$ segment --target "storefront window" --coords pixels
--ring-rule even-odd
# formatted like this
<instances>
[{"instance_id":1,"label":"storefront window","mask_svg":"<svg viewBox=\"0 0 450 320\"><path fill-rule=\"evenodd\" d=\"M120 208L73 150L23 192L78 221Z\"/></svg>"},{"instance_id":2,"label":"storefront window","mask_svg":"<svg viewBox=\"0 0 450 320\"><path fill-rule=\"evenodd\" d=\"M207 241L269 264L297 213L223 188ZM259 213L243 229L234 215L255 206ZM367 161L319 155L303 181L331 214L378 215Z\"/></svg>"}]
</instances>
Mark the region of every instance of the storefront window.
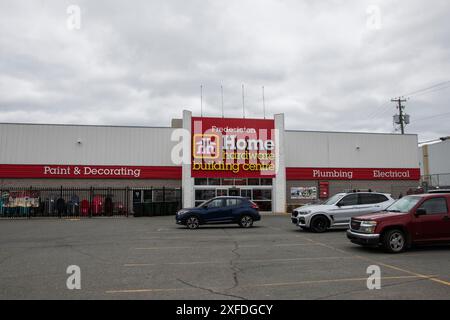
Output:
<instances>
[{"instance_id":1,"label":"storefront window","mask_svg":"<svg viewBox=\"0 0 450 320\"><path fill-rule=\"evenodd\" d=\"M253 201L259 206L261 211L266 211L270 212L272 209L272 188L266 186L272 186L272 178L196 178L195 182L198 187L195 191L195 205L197 206L210 199L221 196L229 196L233 197L240 196ZM209 187L200 187L203 185L207 185Z\"/></svg>"},{"instance_id":2,"label":"storefront window","mask_svg":"<svg viewBox=\"0 0 450 320\"><path fill-rule=\"evenodd\" d=\"M217 196L227 196L228 194L228 189L217 189Z\"/></svg>"},{"instance_id":3,"label":"storefront window","mask_svg":"<svg viewBox=\"0 0 450 320\"><path fill-rule=\"evenodd\" d=\"M261 185L272 185L272 179L270 178L262 178L261 181Z\"/></svg>"},{"instance_id":4,"label":"storefront window","mask_svg":"<svg viewBox=\"0 0 450 320\"><path fill-rule=\"evenodd\" d=\"M195 200L208 200L215 197L216 190L196 190L195 193Z\"/></svg>"},{"instance_id":5,"label":"storefront window","mask_svg":"<svg viewBox=\"0 0 450 320\"><path fill-rule=\"evenodd\" d=\"M268 212L272 211L272 201L253 201L254 203L258 205L260 211L264 212Z\"/></svg>"},{"instance_id":6,"label":"storefront window","mask_svg":"<svg viewBox=\"0 0 450 320\"><path fill-rule=\"evenodd\" d=\"M235 185L247 185L247 179L243 178L245 179L235 179L234 184Z\"/></svg>"},{"instance_id":7,"label":"storefront window","mask_svg":"<svg viewBox=\"0 0 450 320\"><path fill-rule=\"evenodd\" d=\"M233 188L229 189L229 196L240 196L240 189L236 188Z\"/></svg>"},{"instance_id":8,"label":"storefront window","mask_svg":"<svg viewBox=\"0 0 450 320\"><path fill-rule=\"evenodd\" d=\"M221 183L221 179L219 178L208 178L208 185L220 185Z\"/></svg>"},{"instance_id":9,"label":"storefront window","mask_svg":"<svg viewBox=\"0 0 450 320\"><path fill-rule=\"evenodd\" d=\"M226 178L222 179L222 185L234 185L234 179L230 178Z\"/></svg>"},{"instance_id":10,"label":"storefront window","mask_svg":"<svg viewBox=\"0 0 450 320\"><path fill-rule=\"evenodd\" d=\"M207 178L195 178L194 183L196 185L207 185Z\"/></svg>"},{"instance_id":11,"label":"storefront window","mask_svg":"<svg viewBox=\"0 0 450 320\"><path fill-rule=\"evenodd\" d=\"M253 199L256 200L271 200L272 198L272 190L258 189L253 189Z\"/></svg>"},{"instance_id":12,"label":"storefront window","mask_svg":"<svg viewBox=\"0 0 450 320\"><path fill-rule=\"evenodd\" d=\"M256 178L249 178L248 181L248 185L254 186L259 185L260 185L260 179Z\"/></svg>"},{"instance_id":13,"label":"storefront window","mask_svg":"<svg viewBox=\"0 0 450 320\"><path fill-rule=\"evenodd\" d=\"M246 198L251 199L252 195L252 190L250 189L241 189L241 196Z\"/></svg>"}]
</instances>

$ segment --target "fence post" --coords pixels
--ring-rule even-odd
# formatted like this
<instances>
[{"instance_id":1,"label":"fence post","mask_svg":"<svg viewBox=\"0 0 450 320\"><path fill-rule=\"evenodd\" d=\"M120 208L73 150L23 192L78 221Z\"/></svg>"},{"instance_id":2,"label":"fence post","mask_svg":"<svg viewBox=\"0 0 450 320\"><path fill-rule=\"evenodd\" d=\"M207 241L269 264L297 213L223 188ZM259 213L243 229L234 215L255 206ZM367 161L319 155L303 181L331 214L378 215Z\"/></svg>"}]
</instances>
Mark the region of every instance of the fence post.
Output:
<instances>
[{"instance_id":1,"label":"fence post","mask_svg":"<svg viewBox=\"0 0 450 320\"><path fill-rule=\"evenodd\" d=\"M60 198L56 199L56 204L55 202L56 209L58 213L58 217L61 218L62 214L60 213L62 213L60 208L58 206L58 200L62 198L63 188L62 184L60 187L60 192L59 197Z\"/></svg>"},{"instance_id":2,"label":"fence post","mask_svg":"<svg viewBox=\"0 0 450 320\"><path fill-rule=\"evenodd\" d=\"M127 186L125 190L125 196L126 200L125 198L126 212L126 216L128 219L129 215L129 186Z\"/></svg>"},{"instance_id":3,"label":"fence post","mask_svg":"<svg viewBox=\"0 0 450 320\"><path fill-rule=\"evenodd\" d=\"M183 187L180 187L180 192L178 193L179 195L178 199L178 203L179 209L182 209L183 207Z\"/></svg>"},{"instance_id":4,"label":"fence post","mask_svg":"<svg viewBox=\"0 0 450 320\"><path fill-rule=\"evenodd\" d=\"M163 186L162 191L163 191L162 200L163 201L162 206L162 215L166 215L167 213L167 207L165 199L165 186Z\"/></svg>"},{"instance_id":5,"label":"fence post","mask_svg":"<svg viewBox=\"0 0 450 320\"><path fill-rule=\"evenodd\" d=\"M89 218L93 217L92 216L92 206L93 192L93 188L91 185L89 195L89 210L88 208L89 214Z\"/></svg>"},{"instance_id":6,"label":"fence post","mask_svg":"<svg viewBox=\"0 0 450 320\"><path fill-rule=\"evenodd\" d=\"M30 202L30 207L28 209L27 216L28 214L28 219L32 218L31 217L31 212L32 206L31 208L31 204ZM30 186L30 190L29 194L30 200L32 196L32 186Z\"/></svg>"},{"instance_id":7,"label":"fence post","mask_svg":"<svg viewBox=\"0 0 450 320\"><path fill-rule=\"evenodd\" d=\"M157 215L156 214L157 210L156 204L154 204L154 193L153 186L151 186L150 189L151 198L150 200L149 213L147 213L151 216ZM144 202L145 204L145 200L143 198L141 199L143 208L145 207Z\"/></svg>"}]
</instances>

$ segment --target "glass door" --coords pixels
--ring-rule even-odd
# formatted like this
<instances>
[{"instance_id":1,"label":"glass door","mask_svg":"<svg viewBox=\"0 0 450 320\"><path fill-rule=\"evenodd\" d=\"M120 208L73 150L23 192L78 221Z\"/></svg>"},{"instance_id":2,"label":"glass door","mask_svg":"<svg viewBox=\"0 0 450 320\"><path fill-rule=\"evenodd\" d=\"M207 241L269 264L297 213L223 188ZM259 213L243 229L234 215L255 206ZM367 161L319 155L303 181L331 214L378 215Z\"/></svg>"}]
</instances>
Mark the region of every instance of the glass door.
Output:
<instances>
[{"instance_id":1,"label":"glass door","mask_svg":"<svg viewBox=\"0 0 450 320\"><path fill-rule=\"evenodd\" d=\"M231 188L228 190L229 196L240 196L240 189L236 188Z\"/></svg>"},{"instance_id":2,"label":"glass door","mask_svg":"<svg viewBox=\"0 0 450 320\"><path fill-rule=\"evenodd\" d=\"M244 188L240 190L240 196L246 198L250 200L252 199L252 189L250 188Z\"/></svg>"},{"instance_id":3,"label":"glass door","mask_svg":"<svg viewBox=\"0 0 450 320\"><path fill-rule=\"evenodd\" d=\"M216 195L219 196L228 196L228 189L223 189L223 188L221 189L216 189Z\"/></svg>"}]
</instances>

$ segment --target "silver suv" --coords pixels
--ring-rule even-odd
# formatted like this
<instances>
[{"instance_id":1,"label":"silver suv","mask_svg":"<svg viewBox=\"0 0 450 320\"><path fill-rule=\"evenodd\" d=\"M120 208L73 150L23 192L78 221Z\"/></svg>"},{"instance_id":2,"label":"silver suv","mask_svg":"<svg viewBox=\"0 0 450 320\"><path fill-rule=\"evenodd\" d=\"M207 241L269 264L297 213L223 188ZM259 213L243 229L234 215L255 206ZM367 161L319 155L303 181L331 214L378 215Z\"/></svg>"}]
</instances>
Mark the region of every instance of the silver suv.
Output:
<instances>
[{"instance_id":1,"label":"silver suv","mask_svg":"<svg viewBox=\"0 0 450 320\"><path fill-rule=\"evenodd\" d=\"M353 192L351 193L339 193L331 197L326 201L319 205L307 205L294 209L291 217L292 223L304 229L319 233L324 232L331 228L348 228L352 217L382 211L395 201L389 194L370 192Z\"/></svg>"}]
</instances>

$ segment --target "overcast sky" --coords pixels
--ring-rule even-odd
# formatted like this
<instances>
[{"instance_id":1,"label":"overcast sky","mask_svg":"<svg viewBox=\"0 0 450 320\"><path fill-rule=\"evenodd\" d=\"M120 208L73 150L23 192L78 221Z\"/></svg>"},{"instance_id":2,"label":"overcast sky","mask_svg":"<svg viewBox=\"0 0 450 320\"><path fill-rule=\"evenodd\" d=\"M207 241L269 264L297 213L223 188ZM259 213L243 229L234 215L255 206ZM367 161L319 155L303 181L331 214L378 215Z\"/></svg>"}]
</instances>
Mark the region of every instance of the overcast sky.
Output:
<instances>
[{"instance_id":1,"label":"overcast sky","mask_svg":"<svg viewBox=\"0 0 450 320\"><path fill-rule=\"evenodd\" d=\"M245 103L247 117L263 117L261 87L265 86L266 108L268 115L285 112L287 129L347 131L393 132L392 116L396 110L391 98L450 80L450 2L446 0L322 0L262 0L94 1L0 0L0 122L19 122L169 126L171 118L179 118L184 108L200 115L200 84L204 87L204 115L221 116L221 83L224 88L225 116L242 116L241 84L245 84ZM450 88L413 96L405 105L412 122L406 132L419 134L419 141L450 135ZM76 14L66 12L70 4L80 7L80 29L76 24Z\"/></svg>"}]
</instances>

